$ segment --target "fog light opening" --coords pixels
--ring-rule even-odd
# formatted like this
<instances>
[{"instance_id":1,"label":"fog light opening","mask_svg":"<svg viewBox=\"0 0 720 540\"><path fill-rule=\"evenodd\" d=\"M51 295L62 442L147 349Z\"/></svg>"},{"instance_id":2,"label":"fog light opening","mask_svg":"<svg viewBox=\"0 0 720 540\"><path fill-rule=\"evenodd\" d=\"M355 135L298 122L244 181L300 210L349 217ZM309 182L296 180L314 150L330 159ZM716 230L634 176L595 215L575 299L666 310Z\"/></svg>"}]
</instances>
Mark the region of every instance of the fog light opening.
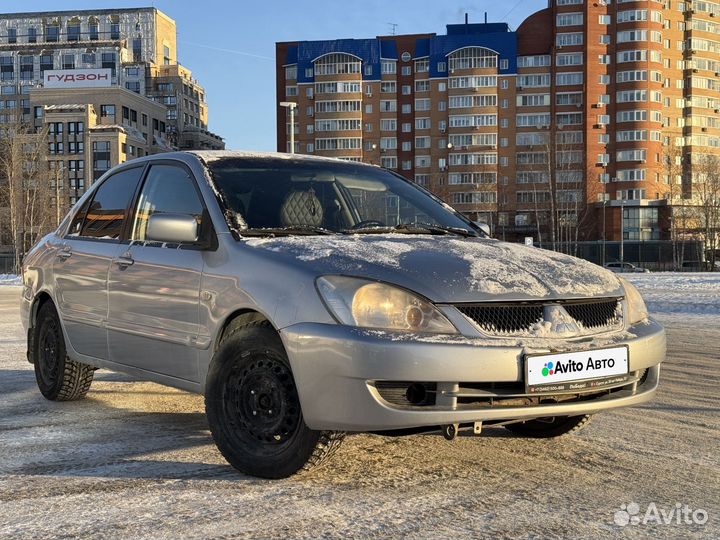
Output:
<instances>
[{"instance_id":1,"label":"fog light opening","mask_svg":"<svg viewBox=\"0 0 720 540\"><path fill-rule=\"evenodd\" d=\"M422 404L426 401L427 395L427 391L424 385L419 383L414 383L409 385L406 391L406 398L408 402L414 405Z\"/></svg>"}]
</instances>

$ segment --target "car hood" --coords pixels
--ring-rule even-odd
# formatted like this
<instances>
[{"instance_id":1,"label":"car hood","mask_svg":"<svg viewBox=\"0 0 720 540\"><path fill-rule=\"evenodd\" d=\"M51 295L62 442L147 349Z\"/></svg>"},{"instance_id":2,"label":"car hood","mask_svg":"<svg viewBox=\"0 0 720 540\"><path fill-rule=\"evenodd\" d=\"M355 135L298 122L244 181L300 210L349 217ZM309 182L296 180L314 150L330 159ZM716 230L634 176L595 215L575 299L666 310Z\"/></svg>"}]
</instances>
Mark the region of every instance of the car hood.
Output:
<instances>
[{"instance_id":1,"label":"car hood","mask_svg":"<svg viewBox=\"0 0 720 540\"><path fill-rule=\"evenodd\" d=\"M300 264L320 275L339 274L385 281L410 289L437 303L476 302L502 300L531 300L623 295L622 285L614 274L588 261L534 247L497 241L492 239L421 235L385 234L381 235L295 236L272 238L253 238L241 241L251 248L286 259L286 264Z\"/></svg>"}]
</instances>

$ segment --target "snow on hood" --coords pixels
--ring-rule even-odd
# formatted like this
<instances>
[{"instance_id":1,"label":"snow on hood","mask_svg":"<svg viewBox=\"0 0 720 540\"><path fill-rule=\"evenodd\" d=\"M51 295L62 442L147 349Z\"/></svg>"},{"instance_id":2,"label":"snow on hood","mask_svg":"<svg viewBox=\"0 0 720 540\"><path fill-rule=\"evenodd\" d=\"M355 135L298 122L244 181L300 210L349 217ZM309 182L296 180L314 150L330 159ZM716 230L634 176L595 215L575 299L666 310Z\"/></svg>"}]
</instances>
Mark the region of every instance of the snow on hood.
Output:
<instances>
[{"instance_id":1,"label":"snow on hood","mask_svg":"<svg viewBox=\"0 0 720 540\"><path fill-rule=\"evenodd\" d=\"M284 254L313 267L319 275L335 273L383 280L409 288L437 302L469 302L493 299L535 299L622 295L621 284L614 274L588 261L533 247L479 238L456 238L421 235L384 234L380 235L317 236L294 236L274 238L254 238L243 241L249 246Z\"/></svg>"}]
</instances>

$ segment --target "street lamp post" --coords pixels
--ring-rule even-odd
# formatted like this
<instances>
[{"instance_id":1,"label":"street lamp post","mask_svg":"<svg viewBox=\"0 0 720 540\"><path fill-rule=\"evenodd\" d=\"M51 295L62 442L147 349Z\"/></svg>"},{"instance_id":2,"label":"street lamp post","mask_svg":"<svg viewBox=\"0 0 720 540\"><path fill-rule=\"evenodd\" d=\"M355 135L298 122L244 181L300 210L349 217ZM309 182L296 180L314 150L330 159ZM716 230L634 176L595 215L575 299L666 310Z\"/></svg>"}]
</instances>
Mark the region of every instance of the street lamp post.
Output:
<instances>
[{"instance_id":1,"label":"street lamp post","mask_svg":"<svg viewBox=\"0 0 720 540\"><path fill-rule=\"evenodd\" d=\"M295 141L294 124L295 110L297 107L297 103L293 102L284 102L286 101L278 103L283 107L290 109L290 153L293 154L295 153Z\"/></svg>"},{"instance_id":2,"label":"street lamp post","mask_svg":"<svg viewBox=\"0 0 720 540\"><path fill-rule=\"evenodd\" d=\"M620 208L620 254L619 252L620 257L621 269L624 262L624 205L621 201Z\"/></svg>"}]
</instances>

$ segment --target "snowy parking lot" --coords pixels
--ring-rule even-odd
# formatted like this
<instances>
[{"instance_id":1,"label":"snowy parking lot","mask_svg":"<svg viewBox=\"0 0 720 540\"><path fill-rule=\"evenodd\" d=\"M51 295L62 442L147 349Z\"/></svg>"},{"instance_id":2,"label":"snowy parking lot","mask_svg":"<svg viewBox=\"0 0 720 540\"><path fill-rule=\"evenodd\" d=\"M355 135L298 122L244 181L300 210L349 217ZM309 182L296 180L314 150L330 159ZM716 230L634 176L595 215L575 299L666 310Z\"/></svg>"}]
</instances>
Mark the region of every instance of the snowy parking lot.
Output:
<instances>
[{"instance_id":1,"label":"snowy parking lot","mask_svg":"<svg viewBox=\"0 0 720 540\"><path fill-rule=\"evenodd\" d=\"M98 372L87 400L60 404L44 400L37 390L31 365L27 362L17 306L20 287L0 286L0 538L199 538L218 537L527 538L720 538L720 274L632 274L654 315L668 328L668 357L661 374L661 388L654 402L598 415L586 431L556 440L524 440L501 428L487 428L481 437L466 436L449 443L435 434L392 439L369 435L350 436L333 460L315 474L268 482L243 476L226 464L210 439L201 397L105 371ZM679 505L705 512L706 523L676 519ZM670 519L671 524L640 520L652 505Z\"/></svg>"}]
</instances>

